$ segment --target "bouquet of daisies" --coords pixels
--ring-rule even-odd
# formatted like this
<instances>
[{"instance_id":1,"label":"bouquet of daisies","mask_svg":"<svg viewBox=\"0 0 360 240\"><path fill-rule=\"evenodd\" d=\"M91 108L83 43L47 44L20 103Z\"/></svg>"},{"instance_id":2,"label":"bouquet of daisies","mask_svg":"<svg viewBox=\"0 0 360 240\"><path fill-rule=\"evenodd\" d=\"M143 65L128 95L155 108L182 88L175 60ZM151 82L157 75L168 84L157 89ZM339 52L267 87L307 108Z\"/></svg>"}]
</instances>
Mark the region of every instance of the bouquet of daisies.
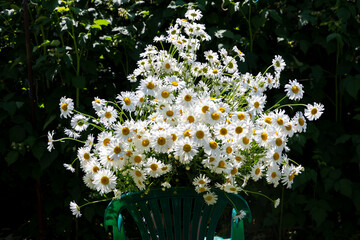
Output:
<instances>
[{"instance_id":1,"label":"bouquet of daisies","mask_svg":"<svg viewBox=\"0 0 360 240\"><path fill-rule=\"evenodd\" d=\"M161 35L154 39L154 45L148 45L140 56L136 69L127 77L130 82L139 82L135 91L125 91L118 94L115 101L95 97L92 103L94 111L93 115L85 114L76 110L72 99L65 97L60 99L60 117L70 119L71 129L65 129L66 138L54 140L54 131L48 133L48 150L54 149L54 142L70 139L79 142L76 160L70 164L63 164L67 169L74 171L73 164L80 164L86 186L102 195L118 197L123 193L131 191L148 190L159 187L166 188L174 186L192 186L198 193L203 195L207 204L216 204L217 196L211 191L215 187L234 194L245 190L248 182L262 179L274 188L281 184L290 188L296 175L302 172L303 167L287 157L286 153L289 149L286 143L294 134L304 132L307 126L306 121L318 120L324 109L323 105L318 103L304 105L298 102L303 97L304 91L303 86L296 80L291 80L285 86L284 98L272 107L266 107L267 97L265 93L269 89L280 88L279 77L286 65L281 56L275 56L270 66L262 74L240 73L238 67L239 62L245 61L244 54L235 46L231 49L209 50L199 54L200 44L212 38L206 33L205 26L197 22L203 16L199 10L189 9L185 15L185 19L177 19L175 24L168 29L166 36ZM289 116L282 107L292 105L303 106L304 111L298 111L294 116ZM76 216L81 216L80 207L73 201L70 206ZM296 101L292 104L280 105L285 98ZM274 200L276 206L280 201Z\"/></svg>"}]
</instances>

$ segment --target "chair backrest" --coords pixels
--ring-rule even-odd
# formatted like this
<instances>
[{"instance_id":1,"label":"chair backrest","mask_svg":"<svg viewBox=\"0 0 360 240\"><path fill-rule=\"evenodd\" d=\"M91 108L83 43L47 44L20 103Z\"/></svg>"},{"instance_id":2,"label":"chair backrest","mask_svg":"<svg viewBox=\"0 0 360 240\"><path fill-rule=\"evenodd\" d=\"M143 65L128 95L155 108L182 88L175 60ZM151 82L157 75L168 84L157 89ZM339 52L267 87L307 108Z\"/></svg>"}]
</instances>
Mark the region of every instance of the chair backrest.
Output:
<instances>
[{"instance_id":1,"label":"chair backrest","mask_svg":"<svg viewBox=\"0 0 360 240\"><path fill-rule=\"evenodd\" d=\"M105 212L105 227L107 230L109 226L113 226L114 239L117 234L119 239L125 239L122 226L122 218L121 211L127 210L134 219L140 231L142 239L164 239L187 240L203 239L212 240L215 234L217 224L227 204L229 204L238 211L242 210L246 212L246 218L251 222L251 213L248 204L241 196L234 194L226 193L218 189L213 190L218 197L217 203L213 205L207 205L203 197L190 188L179 187L164 190L160 189L154 189L145 195L144 191L124 194L120 199L115 199L110 203Z\"/></svg>"}]
</instances>

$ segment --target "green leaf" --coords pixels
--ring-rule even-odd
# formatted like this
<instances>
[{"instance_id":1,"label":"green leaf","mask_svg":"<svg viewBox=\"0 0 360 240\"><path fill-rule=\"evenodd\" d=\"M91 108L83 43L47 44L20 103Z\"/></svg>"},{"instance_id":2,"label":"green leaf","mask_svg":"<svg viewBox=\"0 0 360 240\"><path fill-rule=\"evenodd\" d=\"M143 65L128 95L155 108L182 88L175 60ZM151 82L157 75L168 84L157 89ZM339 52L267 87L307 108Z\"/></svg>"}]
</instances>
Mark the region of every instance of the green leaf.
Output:
<instances>
[{"instance_id":1,"label":"green leaf","mask_svg":"<svg viewBox=\"0 0 360 240\"><path fill-rule=\"evenodd\" d=\"M328 203L324 200L310 200L308 204L306 205L305 210L311 211L310 212L310 214L317 224L318 227L321 223L323 223L327 216L327 212L331 209Z\"/></svg>"},{"instance_id":2,"label":"green leaf","mask_svg":"<svg viewBox=\"0 0 360 240\"><path fill-rule=\"evenodd\" d=\"M76 76L78 77L73 77L72 79L72 83L75 88L77 88L82 89L86 87L86 81L84 77L82 76Z\"/></svg>"},{"instance_id":3,"label":"green leaf","mask_svg":"<svg viewBox=\"0 0 360 240\"><path fill-rule=\"evenodd\" d=\"M15 126L10 128L9 133L10 142L11 141L16 142L20 142L24 140L26 136L26 134L25 130L22 126L18 125Z\"/></svg>"},{"instance_id":4,"label":"green leaf","mask_svg":"<svg viewBox=\"0 0 360 240\"><path fill-rule=\"evenodd\" d=\"M342 36L338 33L332 33L328 35L326 39L327 42L329 42L334 39L336 39L337 42L340 43L341 46L343 46Z\"/></svg>"},{"instance_id":5,"label":"green leaf","mask_svg":"<svg viewBox=\"0 0 360 240\"><path fill-rule=\"evenodd\" d=\"M43 127L43 130L45 130L48 125L52 122L54 121L52 120L55 120L57 116L55 115L51 115L47 121L45 123Z\"/></svg>"},{"instance_id":6,"label":"green leaf","mask_svg":"<svg viewBox=\"0 0 360 240\"><path fill-rule=\"evenodd\" d=\"M344 143L348 141L352 136L348 134L343 134L342 136L336 139L335 145L342 143Z\"/></svg>"},{"instance_id":7,"label":"green leaf","mask_svg":"<svg viewBox=\"0 0 360 240\"><path fill-rule=\"evenodd\" d=\"M58 40L53 40L52 42L51 40L50 46L55 46L55 47L60 45L60 41Z\"/></svg>"},{"instance_id":8,"label":"green leaf","mask_svg":"<svg viewBox=\"0 0 360 240\"><path fill-rule=\"evenodd\" d=\"M6 156L6 162L8 163L8 167L9 166L18 160L19 154L18 152L14 151L10 151Z\"/></svg>"},{"instance_id":9,"label":"green leaf","mask_svg":"<svg viewBox=\"0 0 360 240\"><path fill-rule=\"evenodd\" d=\"M273 10L269 10L270 14L270 15L273 19L279 23L282 23L282 19L280 15L279 15L277 11Z\"/></svg>"},{"instance_id":10,"label":"green leaf","mask_svg":"<svg viewBox=\"0 0 360 240\"><path fill-rule=\"evenodd\" d=\"M349 76L343 80L341 84L342 84L344 89L346 90L349 95L356 99L357 99L357 96L360 89L360 75L355 75L357 76Z\"/></svg>"},{"instance_id":11,"label":"green leaf","mask_svg":"<svg viewBox=\"0 0 360 240\"><path fill-rule=\"evenodd\" d=\"M337 12L338 17L340 18L343 23L347 21L349 21L347 20L351 17L351 13L345 8L340 8Z\"/></svg>"},{"instance_id":12,"label":"green leaf","mask_svg":"<svg viewBox=\"0 0 360 240\"><path fill-rule=\"evenodd\" d=\"M43 141L39 141L35 143L31 149L34 156L39 160L41 160L41 159L44 154L46 150L47 152L47 142L45 142L45 140Z\"/></svg>"},{"instance_id":13,"label":"green leaf","mask_svg":"<svg viewBox=\"0 0 360 240\"><path fill-rule=\"evenodd\" d=\"M94 24L102 26L106 26L110 24L110 22L106 19L97 19L99 20L94 20Z\"/></svg>"},{"instance_id":14,"label":"green leaf","mask_svg":"<svg viewBox=\"0 0 360 240\"><path fill-rule=\"evenodd\" d=\"M351 198L352 194L352 182L350 180L346 179L342 179L337 182L336 182L334 187L336 191L341 193L343 195L347 197Z\"/></svg>"}]
</instances>

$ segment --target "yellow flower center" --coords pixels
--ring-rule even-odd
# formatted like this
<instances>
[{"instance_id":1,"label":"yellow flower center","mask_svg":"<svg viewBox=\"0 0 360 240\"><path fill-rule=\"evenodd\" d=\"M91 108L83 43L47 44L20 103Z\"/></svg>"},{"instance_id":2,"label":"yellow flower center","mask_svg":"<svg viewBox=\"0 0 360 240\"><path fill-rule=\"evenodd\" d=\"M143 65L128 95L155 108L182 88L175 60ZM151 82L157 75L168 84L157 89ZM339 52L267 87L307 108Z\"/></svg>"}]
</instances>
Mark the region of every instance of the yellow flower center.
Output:
<instances>
[{"instance_id":1,"label":"yellow flower center","mask_svg":"<svg viewBox=\"0 0 360 240\"><path fill-rule=\"evenodd\" d=\"M176 87L177 85L178 87L178 82L174 81L173 80L172 85Z\"/></svg>"},{"instance_id":2,"label":"yellow flower center","mask_svg":"<svg viewBox=\"0 0 360 240\"><path fill-rule=\"evenodd\" d=\"M121 148L119 146L115 146L117 147L114 147L114 152L115 154L119 154L121 152Z\"/></svg>"},{"instance_id":3,"label":"yellow flower center","mask_svg":"<svg viewBox=\"0 0 360 240\"><path fill-rule=\"evenodd\" d=\"M235 167L233 167L233 169L231 171L231 175L236 175L238 171L239 170Z\"/></svg>"},{"instance_id":4,"label":"yellow flower center","mask_svg":"<svg viewBox=\"0 0 360 240\"><path fill-rule=\"evenodd\" d=\"M142 173L141 172L137 170L136 172L135 170L135 174L137 177L141 177L142 175Z\"/></svg>"},{"instance_id":5,"label":"yellow flower center","mask_svg":"<svg viewBox=\"0 0 360 240\"><path fill-rule=\"evenodd\" d=\"M276 138L275 143L276 145L280 147L283 143L282 139L280 138Z\"/></svg>"},{"instance_id":6,"label":"yellow flower center","mask_svg":"<svg viewBox=\"0 0 360 240\"><path fill-rule=\"evenodd\" d=\"M245 118L245 114L243 113L239 113L238 116L239 121L240 120L244 120Z\"/></svg>"},{"instance_id":7,"label":"yellow flower center","mask_svg":"<svg viewBox=\"0 0 360 240\"><path fill-rule=\"evenodd\" d=\"M207 189L205 187L201 187L197 190L201 193L202 193L206 191Z\"/></svg>"},{"instance_id":8,"label":"yellow flower center","mask_svg":"<svg viewBox=\"0 0 360 240\"><path fill-rule=\"evenodd\" d=\"M175 141L177 140L177 135L175 134L171 134L172 136L172 140Z\"/></svg>"},{"instance_id":9,"label":"yellow flower center","mask_svg":"<svg viewBox=\"0 0 360 240\"><path fill-rule=\"evenodd\" d=\"M203 139L205 135L205 134L202 130L198 130L196 133L196 137L199 139Z\"/></svg>"},{"instance_id":10,"label":"yellow flower center","mask_svg":"<svg viewBox=\"0 0 360 240\"><path fill-rule=\"evenodd\" d=\"M237 134L241 134L243 132L243 128L241 126L237 126L235 129L235 133Z\"/></svg>"},{"instance_id":11,"label":"yellow flower center","mask_svg":"<svg viewBox=\"0 0 360 240\"><path fill-rule=\"evenodd\" d=\"M201 185L202 185L206 184L206 180L205 182L203 179L199 180L198 184L199 183Z\"/></svg>"},{"instance_id":12,"label":"yellow flower center","mask_svg":"<svg viewBox=\"0 0 360 240\"><path fill-rule=\"evenodd\" d=\"M220 117L219 113L215 112L211 114L211 118L214 120L218 120Z\"/></svg>"},{"instance_id":13,"label":"yellow flower center","mask_svg":"<svg viewBox=\"0 0 360 240\"><path fill-rule=\"evenodd\" d=\"M155 88L155 84L152 82L148 82L146 85L147 88L150 89L154 89Z\"/></svg>"},{"instance_id":14,"label":"yellow flower center","mask_svg":"<svg viewBox=\"0 0 360 240\"><path fill-rule=\"evenodd\" d=\"M303 118L299 118L298 123L299 121L300 126L302 126L306 123L305 122Z\"/></svg>"},{"instance_id":15,"label":"yellow flower center","mask_svg":"<svg viewBox=\"0 0 360 240\"><path fill-rule=\"evenodd\" d=\"M291 89L293 93L297 94L299 91L299 87L297 86L293 86L292 89Z\"/></svg>"},{"instance_id":16,"label":"yellow flower center","mask_svg":"<svg viewBox=\"0 0 360 240\"><path fill-rule=\"evenodd\" d=\"M294 177L295 177L295 173L293 173L288 177L289 181L293 181Z\"/></svg>"},{"instance_id":17,"label":"yellow flower center","mask_svg":"<svg viewBox=\"0 0 360 240\"><path fill-rule=\"evenodd\" d=\"M218 72L218 70L217 69L213 69L212 72L213 74L217 74Z\"/></svg>"},{"instance_id":18,"label":"yellow flower center","mask_svg":"<svg viewBox=\"0 0 360 240\"><path fill-rule=\"evenodd\" d=\"M83 156L85 160L89 160L90 158L90 154L86 152L86 153L83 154Z\"/></svg>"},{"instance_id":19,"label":"yellow flower center","mask_svg":"<svg viewBox=\"0 0 360 240\"><path fill-rule=\"evenodd\" d=\"M318 110L315 108L314 107L311 111L311 113L312 115L316 115Z\"/></svg>"},{"instance_id":20,"label":"yellow flower center","mask_svg":"<svg viewBox=\"0 0 360 240\"><path fill-rule=\"evenodd\" d=\"M68 104L67 103L63 103L61 106L61 108L63 111L67 111L68 107Z\"/></svg>"},{"instance_id":21,"label":"yellow flower center","mask_svg":"<svg viewBox=\"0 0 360 240\"><path fill-rule=\"evenodd\" d=\"M165 90L161 93L161 96L164 98L168 98L169 96L169 92Z\"/></svg>"},{"instance_id":22,"label":"yellow flower center","mask_svg":"<svg viewBox=\"0 0 360 240\"><path fill-rule=\"evenodd\" d=\"M107 176L103 176L100 181L103 185L105 185L109 184L110 180Z\"/></svg>"},{"instance_id":23,"label":"yellow flower center","mask_svg":"<svg viewBox=\"0 0 360 240\"><path fill-rule=\"evenodd\" d=\"M170 69L171 67L172 66L168 63L166 63L165 66L166 69Z\"/></svg>"},{"instance_id":24,"label":"yellow flower center","mask_svg":"<svg viewBox=\"0 0 360 240\"><path fill-rule=\"evenodd\" d=\"M272 123L272 119L270 117L266 117L264 120L266 123L271 124Z\"/></svg>"},{"instance_id":25,"label":"yellow flower center","mask_svg":"<svg viewBox=\"0 0 360 240\"><path fill-rule=\"evenodd\" d=\"M225 112L225 108L224 107L220 107L219 110L220 112L224 113Z\"/></svg>"},{"instance_id":26,"label":"yellow flower center","mask_svg":"<svg viewBox=\"0 0 360 240\"><path fill-rule=\"evenodd\" d=\"M261 138L264 142L265 141L268 139L268 134L264 132L261 134Z\"/></svg>"},{"instance_id":27,"label":"yellow flower center","mask_svg":"<svg viewBox=\"0 0 360 240\"><path fill-rule=\"evenodd\" d=\"M255 108L259 108L260 107L260 103L259 102L255 102L254 105Z\"/></svg>"},{"instance_id":28,"label":"yellow flower center","mask_svg":"<svg viewBox=\"0 0 360 240\"><path fill-rule=\"evenodd\" d=\"M285 127L287 131L291 131L292 127L292 126L293 125L289 124Z\"/></svg>"},{"instance_id":29,"label":"yellow flower center","mask_svg":"<svg viewBox=\"0 0 360 240\"><path fill-rule=\"evenodd\" d=\"M168 117L172 117L174 114L175 113L171 110L168 110L166 113L166 114Z\"/></svg>"},{"instance_id":30,"label":"yellow flower center","mask_svg":"<svg viewBox=\"0 0 360 240\"><path fill-rule=\"evenodd\" d=\"M235 159L237 162L241 162L242 160L243 159L239 156L236 156Z\"/></svg>"},{"instance_id":31,"label":"yellow flower center","mask_svg":"<svg viewBox=\"0 0 360 240\"><path fill-rule=\"evenodd\" d=\"M96 173L100 170L99 167L95 166L94 166L92 170L95 174Z\"/></svg>"},{"instance_id":32,"label":"yellow flower center","mask_svg":"<svg viewBox=\"0 0 360 240\"><path fill-rule=\"evenodd\" d=\"M124 101L126 105L130 105L131 104L131 100L128 98L124 98Z\"/></svg>"},{"instance_id":33,"label":"yellow flower center","mask_svg":"<svg viewBox=\"0 0 360 240\"><path fill-rule=\"evenodd\" d=\"M283 125L284 122L282 118L278 118L277 121L278 125Z\"/></svg>"},{"instance_id":34,"label":"yellow flower center","mask_svg":"<svg viewBox=\"0 0 360 240\"><path fill-rule=\"evenodd\" d=\"M207 195L205 199L208 203L209 202L214 198L210 195L209 195L208 196Z\"/></svg>"},{"instance_id":35,"label":"yellow flower center","mask_svg":"<svg viewBox=\"0 0 360 240\"><path fill-rule=\"evenodd\" d=\"M150 167L152 171L156 171L158 169L158 165L156 163L152 163L150 166Z\"/></svg>"},{"instance_id":36,"label":"yellow flower center","mask_svg":"<svg viewBox=\"0 0 360 240\"><path fill-rule=\"evenodd\" d=\"M213 141L210 141L209 145L211 149L216 149L218 146L217 142Z\"/></svg>"},{"instance_id":37,"label":"yellow flower center","mask_svg":"<svg viewBox=\"0 0 360 240\"><path fill-rule=\"evenodd\" d=\"M244 138L242 140L245 145L249 144L250 140L246 137L242 137Z\"/></svg>"},{"instance_id":38,"label":"yellow flower center","mask_svg":"<svg viewBox=\"0 0 360 240\"><path fill-rule=\"evenodd\" d=\"M122 130L122 134L124 135L128 135L130 133L130 129L127 127L123 127Z\"/></svg>"},{"instance_id":39,"label":"yellow flower center","mask_svg":"<svg viewBox=\"0 0 360 240\"><path fill-rule=\"evenodd\" d=\"M278 154L276 151L273 155L273 158L276 162L280 157L279 152Z\"/></svg>"},{"instance_id":40,"label":"yellow flower center","mask_svg":"<svg viewBox=\"0 0 360 240\"><path fill-rule=\"evenodd\" d=\"M193 123L195 120L194 116L188 116L187 121L188 119L189 123Z\"/></svg>"},{"instance_id":41,"label":"yellow flower center","mask_svg":"<svg viewBox=\"0 0 360 240\"><path fill-rule=\"evenodd\" d=\"M258 175L259 175L261 171L260 168L258 168L255 170L255 174Z\"/></svg>"},{"instance_id":42,"label":"yellow flower center","mask_svg":"<svg viewBox=\"0 0 360 240\"><path fill-rule=\"evenodd\" d=\"M111 112L106 112L104 116L106 117L104 118L109 118L107 119L111 118L112 115Z\"/></svg>"},{"instance_id":43,"label":"yellow flower center","mask_svg":"<svg viewBox=\"0 0 360 240\"><path fill-rule=\"evenodd\" d=\"M201 111L204 113L205 113L209 110L209 106L206 105L202 107Z\"/></svg>"},{"instance_id":44,"label":"yellow flower center","mask_svg":"<svg viewBox=\"0 0 360 240\"><path fill-rule=\"evenodd\" d=\"M186 143L183 147L183 151L186 152L190 152L192 148L191 149L191 145L187 144Z\"/></svg>"},{"instance_id":45,"label":"yellow flower center","mask_svg":"<svg viewBox=\"0 0 360 240\"><path fill-rule=\"evenodd\" d=\"M158 144L162 146L163 145L165 145L166 141L167 140L163 137L159 137L157 141Z\"/></svg>"},{"instance_id":46,"label":"yellow flower center","mask_svg":"<svg viewBox=\"0 0 360 240\"><path fill-rule=\"evenodd\" d=\"M142 157L137 155L137 156L134 157L134 162L136 163L140 163L142 161Z\"/></svg>"},{"instance_id":47,"label":"yellow flower center","mask_svg":"<svg viewBox=\"0 0 360 240\"><path fill-rule=\"evenodd\" d=\"M103 140L103 144L104 146L108 146L109 142L110 144L110 139L107 138Z\"/></svg>"},{"instance_id":48,"label":"yellow flower center","mask_svg":"<svg viewBox=\"0 0 360 240\"><path fill-rule=\"evenodd\" d=\"M221 128L219 132L221 136L222 135L224 136L227 135L228 131L226 128L225 128Z\"/></svg>"},{"instance_id":49,"label":"yellow flower center","mask_svg":"<svg viewBox=\"0 0 360 240\"><path fill-rule=\"evenodd\" d=\"M142 142L142 146L145 147L147 147L149 144L150 143L148 139L144 139Z\"/></svg>"},{"instance_id":50,"label":"yellow flower center","mask_svg":"<svg viewBox=\"0 0 360 240\"><path fill-rule=\"evenodd\" d=\"M219 162L218 167L223 168L225 167L225 162L226 161L222 160L220 161Z\"/></svg>"},{"instance_id":51,"label":"yellow flower center","mask_svg":"<svg viewBox=\"0 0 360 240\"><path fill-rule=\"evenodd\" d=\"M231 154L233 151L232 147L228 146L226 149L226 153L229 154Z\"/></svg>"},{"instance_id":52,"label":"yellow flower center","mask_svg":"<svg viewBox=\"0 0 360 240\"><path fill-rule=\"evenodd\" d=\"M191 135L191 130L186 130L184 133L184 137L190 137Z\"/></svg>"},{"instance_id":53,"label":"yellow flower center","mask_svg":"<svg viewBox=\"0 0 360 240\"><path fill-rule=\"evenodd\" d=\"M276 178L277 177L277 173L276 172L272 172L271 176L272 178Z\"/></svg>"},{"instance_id":54,"label":"yellow flower center","mask_svg":"<svg viewBox=\"0 0 360 240\"><path fill-rule=\"evenodd\" d=\"M95 102L99 104L100 103L102 102L98 99L96 99Z\"/></svg>"},{"instance_id":55,"label":"yellow flower center","mask_svg":"<svg viewBox=\"0 0 360 240\"><path fill-rule=\"evenodd\" d=\"M191 95L188 94L184 96L184 100L188 102L191 101L192 98Z\"/></svg>"}]
</instances>

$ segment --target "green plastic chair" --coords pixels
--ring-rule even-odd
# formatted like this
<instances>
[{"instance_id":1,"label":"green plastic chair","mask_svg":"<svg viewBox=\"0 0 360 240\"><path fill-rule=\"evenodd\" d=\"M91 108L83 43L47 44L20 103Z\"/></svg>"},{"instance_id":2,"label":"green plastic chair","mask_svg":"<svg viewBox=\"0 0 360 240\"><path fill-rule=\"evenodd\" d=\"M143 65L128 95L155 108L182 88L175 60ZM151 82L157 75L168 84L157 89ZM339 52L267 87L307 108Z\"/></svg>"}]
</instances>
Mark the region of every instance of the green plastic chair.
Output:
<instances>
[{"instance_id":1,"label":"green plastic chair","mask_svg":"<svg viewBox=\"0 0 360 240\"><path fill-rule=\"evenodd\" d=\"M144 191L124 194L120 199L116 199L110 202L105 212L104 220L105 230L110 231L109 227L112 227L113 238L117 240L126 240L121 211L127 210L134 219L143 240L165 239L186 240L205 240L223 239L214 236L217 224L227 204L235 205L238 210L242 210L246 212L245 218L251 223L251 213L247 202L240 196L235 194L225 193L218 189L213 189L218 197L216 205L207 205L202 196L190 188L180 187L166 189L164 192L162 189L153 189L146 195ZM229 219L231 226L231 239L240 240L244 240L244 231L243 220L234 221ZM232 212L233 216L237 214L234 207Z\"/></svg>"}]
</instances>

